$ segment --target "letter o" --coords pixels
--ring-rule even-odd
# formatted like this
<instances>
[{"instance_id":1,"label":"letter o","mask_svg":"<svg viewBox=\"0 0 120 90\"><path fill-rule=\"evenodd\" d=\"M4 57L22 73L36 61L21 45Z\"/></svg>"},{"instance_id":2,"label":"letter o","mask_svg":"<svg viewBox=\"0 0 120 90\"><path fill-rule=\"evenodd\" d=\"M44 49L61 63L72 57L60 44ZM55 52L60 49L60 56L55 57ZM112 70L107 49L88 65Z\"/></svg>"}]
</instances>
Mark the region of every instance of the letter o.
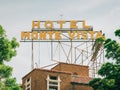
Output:
<instances>
[{"instance_id":1,"label":"letter o","mask_svg":"<svg viewBox=\"0 0 120 90\"><path fill-rule=\"evenodd\" d=\"M45 22L45 28L47 28L48 29L53 27L53 22L49 20Z\"/></svg>"}]
</instances>

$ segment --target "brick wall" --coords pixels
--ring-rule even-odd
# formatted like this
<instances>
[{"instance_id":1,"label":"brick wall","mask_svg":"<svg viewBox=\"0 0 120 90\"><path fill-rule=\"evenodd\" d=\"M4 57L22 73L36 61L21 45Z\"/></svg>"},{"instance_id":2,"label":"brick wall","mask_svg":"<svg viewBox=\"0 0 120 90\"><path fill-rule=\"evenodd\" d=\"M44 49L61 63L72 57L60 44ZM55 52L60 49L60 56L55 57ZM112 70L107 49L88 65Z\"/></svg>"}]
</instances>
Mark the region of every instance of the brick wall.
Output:
<instances>
[{"instance_id":1,"label":"brick wall","mask_svg":"<svg viewBox=\"0 0 120 90\"><path fill-rule=\"evenodd\" d=\"M61 81L60 85L60 89L63 90L70 90L71 86L70 85L71 78L71 74L67 73L62 73L56 72L45 70L35 69L37 70L32 71L29 75L24 77L23 80L23 90L25 90L25 82L27 78L31 77L32 82L31 80L32 84L32 90L47 90L47 81L46 78L47 80L47 75L54 76L59 76Z\"/></svg>"},{"instance_id":2,"label":"brick wall","mask_svg":"<svg viewBox=\"0 0 120 90\"><path fill-rule=\"evenodd\" d=\"M72 90L93 90L90 86L82 84L72 84Z\"/></svg>"},{"instance_id":3,"label":"brick wall","mask_svg":"<svg viewBox=\"0 0 120 90\"><path fill-rule=\"evenodd\" d=\"M63 64L59 64L54 67L50 70L40 69L36 69L32 70L32 71L22 78L22 82L23 90L25 90L25 83L27 79L31 77L31 90L47 90L47 80L46 80L48 75L51 76L59 76L61 81L60 84L60 90L92 90L92 88L87 85L83 85L82 83L82 85L78 84L71 84L72 78L72 73L76 72L79 76L83 76L87 77L86 76L88 77L89 73L88 75L88 68L87 66L83 66L71 64L67 64L61 63Z\"/></svg>"},{"instance_id":4,"label":"brick wall","mask_svg":"<svg viewBox=\"0 0 120 90\"><path fill-rule=\"evenodd\" d=\"M85 66L73 64L61 63L59 63L59 64L52 68L52 70L62 71L67 72L69 72L73 74L74 73L76 73L80 76L89 76L89 71L88 66Z\"/></svg>"}]
</instances>

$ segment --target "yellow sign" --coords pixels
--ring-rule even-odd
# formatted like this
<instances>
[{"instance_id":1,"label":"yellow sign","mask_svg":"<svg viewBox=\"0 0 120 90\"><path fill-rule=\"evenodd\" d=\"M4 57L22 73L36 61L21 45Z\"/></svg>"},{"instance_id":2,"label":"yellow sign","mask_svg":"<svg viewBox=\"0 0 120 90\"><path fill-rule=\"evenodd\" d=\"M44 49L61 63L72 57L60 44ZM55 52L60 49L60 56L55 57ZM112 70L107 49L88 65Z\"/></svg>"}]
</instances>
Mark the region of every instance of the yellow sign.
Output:
<instances>
[{"instance_id":1,"label":"yellow sign","mask_svg":"<svg viewBox=\"0 0 120 90\"><path fill-rule=\"evenodd\" d=\"M66 41L66 39L71 40L78 40L82 39L86 40L91 39L89 40L94 40L98 38L102 37L102 32L100 31L95 31L91 30L92 28L91 26L87 26L85 22L86 21L81 21L75 20L67 21L63 20L53 21L48 20L46 21L32 21L32 32L21 32L21 40L61 40L65 39Z\"/></svg>"},{"instance_id":2,"label":"yellow sign","mask_svg":"<svg viewBox=\"0 0 120 90\"><path fill-rule=\"evenodd\" d=\"M69 22L69 26L71 26L68 28L73 29L77 29L78 27L77 23L81 22L82 26L82 28L91 28L91 26L87 26L85 23L85 21L79 21L75 20L67 21L63 20L53 21L48 20L46 21L32 21L32 28L36 28L40 29L41 27L41 23L45 24L44 25L44 27L47 29L51 29L55 27L53 27L56 22L58 24L60 29L65 28L65 27L62 26L64 25L68 22ZM43 22L44 22L45 23L43 23Z\"/></svg>"}]
</instances>

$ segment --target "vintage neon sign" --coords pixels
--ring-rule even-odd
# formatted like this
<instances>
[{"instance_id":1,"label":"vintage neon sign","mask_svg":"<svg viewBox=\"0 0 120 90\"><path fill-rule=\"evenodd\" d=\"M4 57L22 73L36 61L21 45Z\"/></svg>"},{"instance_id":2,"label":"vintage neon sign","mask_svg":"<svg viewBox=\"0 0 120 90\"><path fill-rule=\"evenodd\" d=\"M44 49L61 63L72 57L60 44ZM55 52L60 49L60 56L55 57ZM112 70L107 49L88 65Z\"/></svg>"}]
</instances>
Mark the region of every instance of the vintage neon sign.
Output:
<instances>
[{"instance_id":1,"label":"vintage neon sign","mask_svg":"<svg viewBox=\"0 0 120 90\"><path fill-rule=\"evenodd\" d=\"M79 40L81 39L86 40L91 39L89 40L94 40L103 36L101 31L93 31L91 26L87 26L85 21L72 20L68 21L63 20L53 21L48 20L46 21L32 21L32 31L30 32L21 32L21 40L61 40L65 39L70 40Z\"/></svg>"}]
</instances>

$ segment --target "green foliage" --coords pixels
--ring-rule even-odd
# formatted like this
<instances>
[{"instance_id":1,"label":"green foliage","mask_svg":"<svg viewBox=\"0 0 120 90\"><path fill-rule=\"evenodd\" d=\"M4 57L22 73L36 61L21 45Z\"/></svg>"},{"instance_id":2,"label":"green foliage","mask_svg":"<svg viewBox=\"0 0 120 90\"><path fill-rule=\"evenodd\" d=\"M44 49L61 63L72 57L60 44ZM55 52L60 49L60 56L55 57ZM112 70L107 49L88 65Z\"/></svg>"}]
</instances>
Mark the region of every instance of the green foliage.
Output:
<instances>
[{"instance_id":1,"label":"green foliage","mask_svg":"<svg viewBox=\"0 0 120 90\"><path fill-rule=\"evenodd\" d=\"M20 90L20 88L18 84L16 84L16 78L7 78L5 82L5 85L8 90Z\"/></svg>"},{"instance_id":2,"label":"green foliage","mask_svg":"<svg viewBox=\"0 0 120 90\"><path fill-rule=\"evenodd\" d=\"M103 36L101 37L96 39L96 42L99 44L103 43L105 41L105 37Z\"/></svg>"},{"instance_id":3,"label":"green foliage","mask_svg":"<svg viewBox=\"0 0 120 90\"><path fill-rule=\"evenodd\" d=\"M0 37L5 37L5 31L0 24Z\"/></svg>"},{"instance_id":4,"label":"green foliage","mask_svg":"<svg viewBox=\"0 0 120 90\"><path fill-rule=\"evenodd\" d=\"M19 44L14 37L11 41L7 38L5 30L3 29L1 25L0 26L0 90L21 90L19 85L17 83L16 85L16 80L15 78L11 78L13 68L4 64L4 62L8 62L10 61L12 57L16 56L17 52L16 54L16 48L19 47Z\"/></svg>"},{"instance_id":5,"label":"green foliage","mask_svg":"<svg viewBox=\"0 0 120 90\"><path fill-rule=\"evenodd\" d=\"M11 76L12 74L12 67L4 65L0 65L0 75L2 78L6 78Z\"/></svg>"},{"instance_id":6,"label":"green foliage","mask_svg":"<svg viewBox=\"0 0 120 90\"><path fill-rule=\"evenodd\" d=\"M107 39L105 42L104 46L106 50L107 54L106 52L106 56L109 60L110 57L113 61L114 59L116 63L120 63L120 44L115 41L116 40Z\"/></svg>"},{"instance_id":7,"label":"green foliage","mask_svg":"<svg viewBox=\"0 0 120 90\"><path fill-rule=\"evenodd\" d=\"M92 80L89 84L92 88L93 87L94 90L115 90L113 89L115 81L114 79L106 79L96 78Z\"/></svg>"},{"instance_id":8,"label":"green foliage","mask_svg":"<svg viewBox=\"0 0 120 90\"><path fill-rule=\"evenodd\" d=\"M115 36L116 36L120 37L120 29L117 29L115 32Z\"/></svg>"},{"instance_id":9,"label":"green foliage","mask_svg":"<svg viewBox=\"0 0 120 90\"><path fill-rule=\"evenodd\" d=\"M22 90L21 86L17 84L16 83L16 78L6 78L6 80L2 82L0 82L0 90Z\"/></svg>"},{"instance_id":10,"label":"green foliage","mask_svg":"<svg viewBox=\"0 0 120 90\"><path fill-rule=\"evenodd\" d=\"M100 83L101 78L100 80L100 78L96 78L92 80L92 82L91 80L89 84L92 88L93 87L94 90L97 90ZM100 88L100 87L99 86L99 88Z\"/></svg>"},{"instance_id":11,"label":"green foliage","mask_svg":"<svg viewBox=\"0 0 120 90\"><path fill-rule=\"evenodd\" d=\"M94 90L120 90L120 43L116 42L115 40L107 39L105 40L104 41L104 46L106 53L105 57L108 59L112 59L113 61L105 63L106 64L103 64L101 68L98 72L98 74L102 76L104 78L96 78L89 82L89 84L92 88L93 87ZM119 29L115 31L115 35L119 37L120 37L120 29Z\"/></svg>"},{"instance_id":12,"label":"green foliage","mask_svg":"<svg viewBox=\"0 0 120 90\"><path fill-rule=\"evenodd\" d=\"M11 41L10 41L5 34L5 33L4 29L0 26L0 63L3 63L5 61L10 61L13 56L16 56L16 49L19 45L19 44L14 37Z\"/></svg>"}]
</instances>

